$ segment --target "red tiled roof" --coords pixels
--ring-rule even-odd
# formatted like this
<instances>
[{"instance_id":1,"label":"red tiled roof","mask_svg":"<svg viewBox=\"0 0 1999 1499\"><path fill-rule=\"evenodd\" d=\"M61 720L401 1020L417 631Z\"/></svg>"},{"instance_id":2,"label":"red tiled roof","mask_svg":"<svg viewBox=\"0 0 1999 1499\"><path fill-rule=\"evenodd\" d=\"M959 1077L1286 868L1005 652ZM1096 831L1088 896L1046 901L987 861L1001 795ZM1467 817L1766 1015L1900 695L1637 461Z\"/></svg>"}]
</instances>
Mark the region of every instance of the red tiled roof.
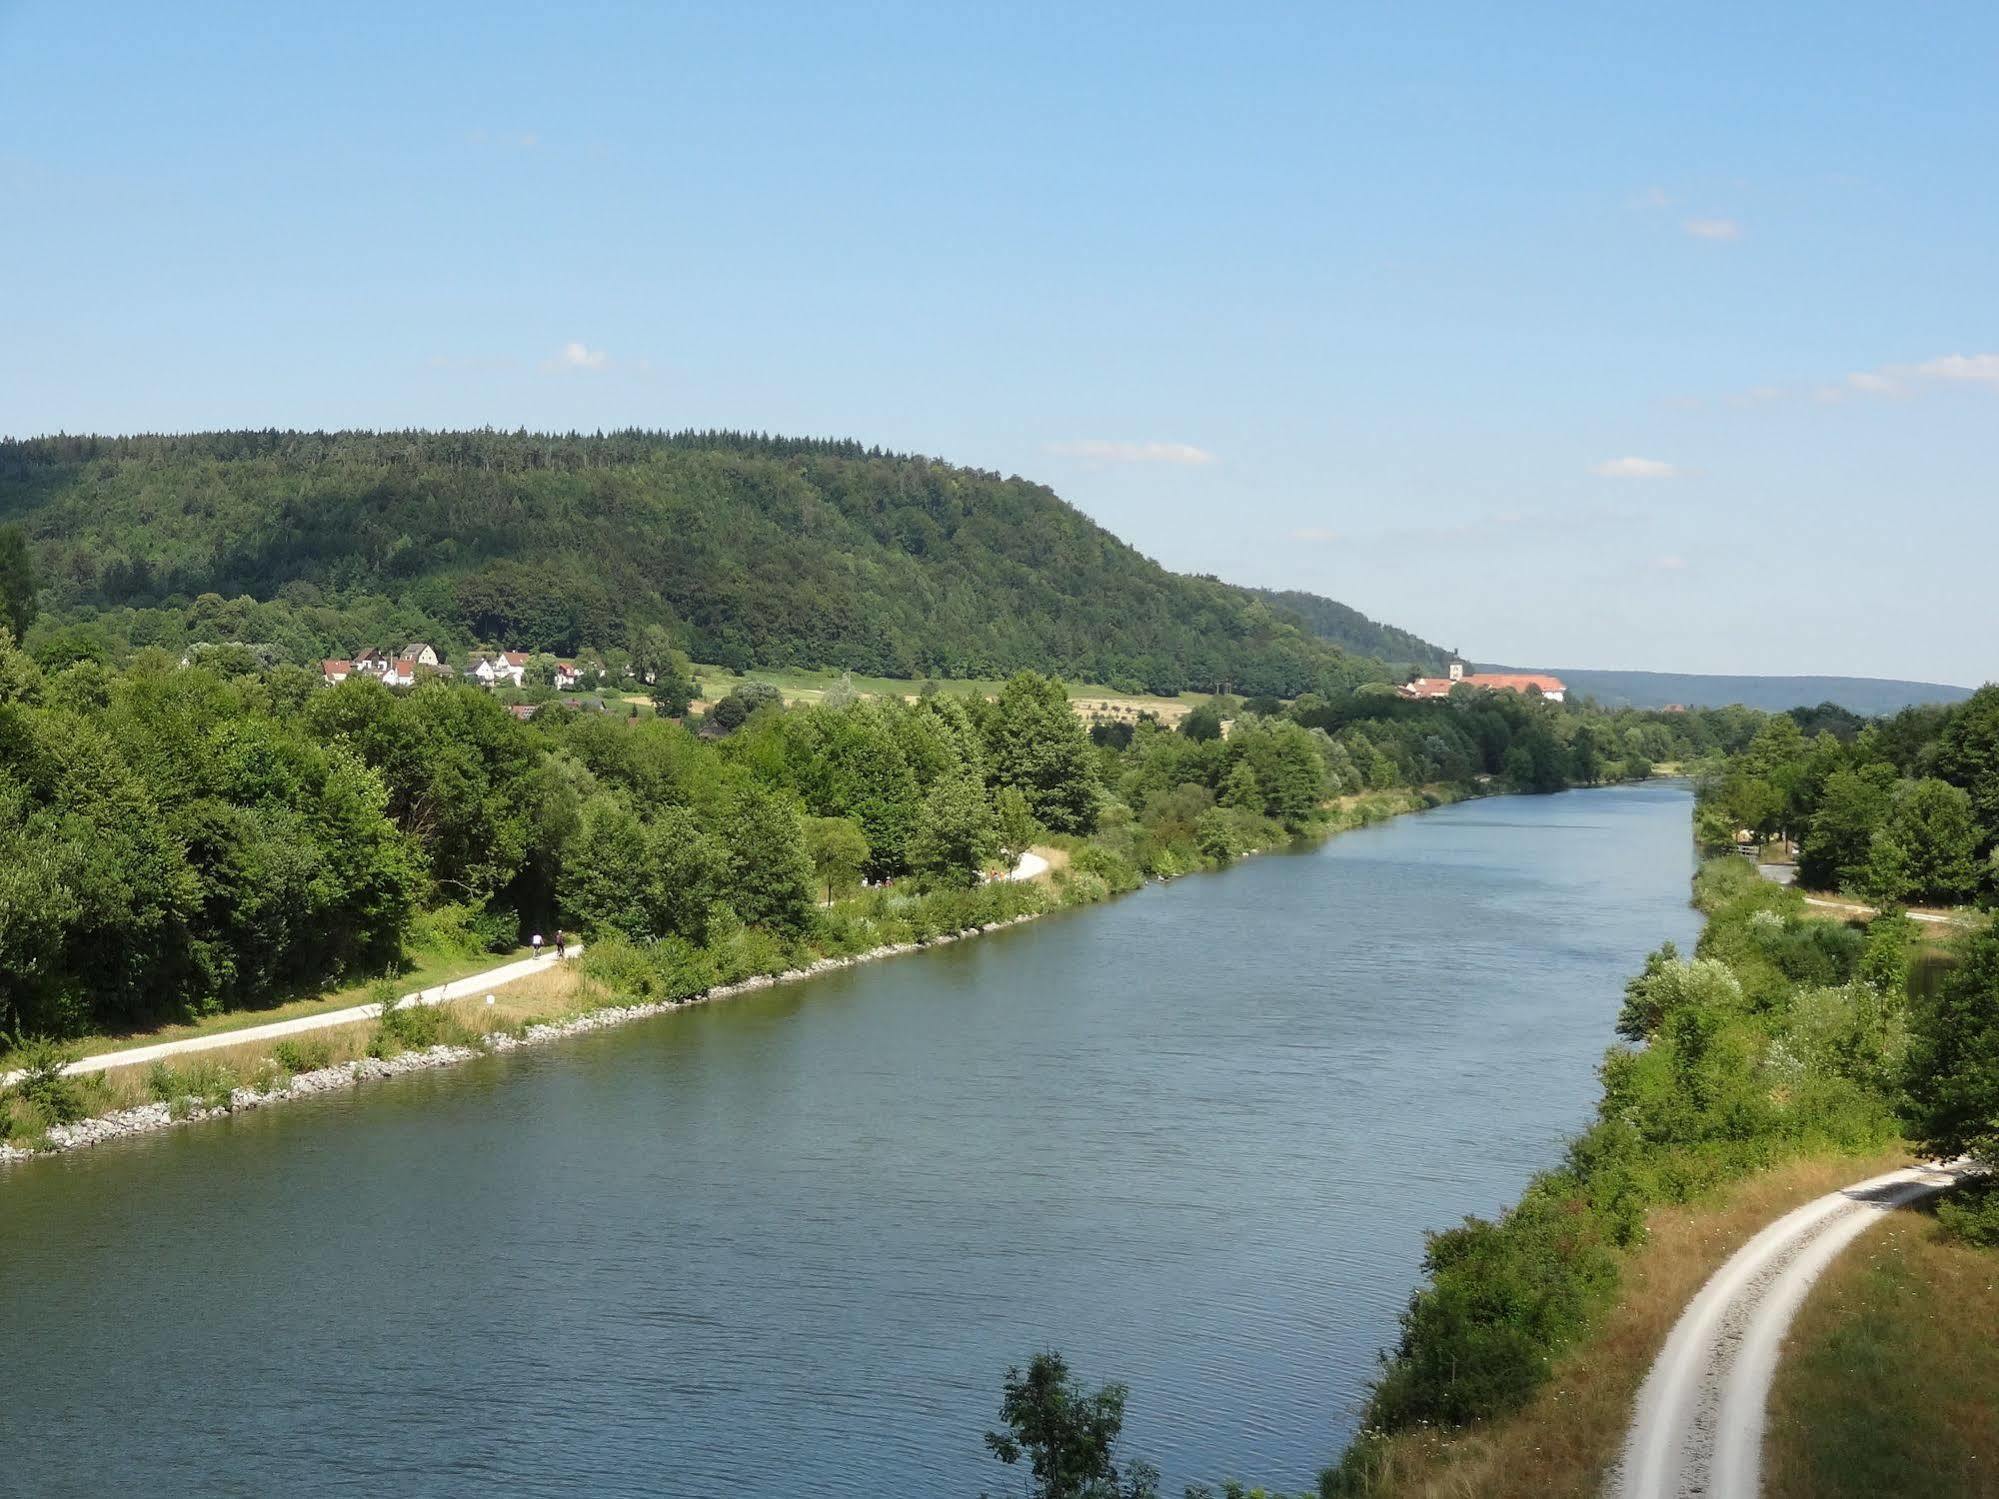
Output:
<instances>
[{"instance_id":1,"label":"red tiled roof","mask_svg":"<svg viewBox=\"0 0 1999 1499\"><path fill-rule=\"evenodd\" d=\"M322 661L322 669L324 674L350 674L353 669L353 662L346 660L327 659Z\"/></svg>"},{"instance_id":2,"label":"red tiled roof","mask_svg":"<svg viewBox=\"0 0 1999 1499\"><path fill-rule=\"evenodd\" d=\"M503 659L509 666L524 666L530 659L528 653L510 651L501 653Z\"/></svg>"},{"instance_id":3,"label":"red tiled roof","mask_svg":"<svg viewBox=\"0 0 1999 1499\"><path fill-rule=\"evenodd\" d=\"M1565 684L1557 677L1541 674L1511 673L1467 673L1460 679L1463 685L1487 690L1525 692L1532 686L1545 695L1566 691ZM1401 690L1405 696L1417 698L1445 698L1458 682L1446 677L1435 678L1423 677L1410 682Z\"/></svg>"},{"instance_id":4,"label":"red tiled roof","mask_svg":"<svg viewBox=\"0 0 1999 1499\"><path fill-rule=\"evenodd\" d=\"M1470 685L1496 690L1508 690L1524 692L1531 686L1545 693L1565 692L1565 684L1557 677L1539 674L1480 673L1467 675L1462 679Z\"/></svg>"}]
</instances>

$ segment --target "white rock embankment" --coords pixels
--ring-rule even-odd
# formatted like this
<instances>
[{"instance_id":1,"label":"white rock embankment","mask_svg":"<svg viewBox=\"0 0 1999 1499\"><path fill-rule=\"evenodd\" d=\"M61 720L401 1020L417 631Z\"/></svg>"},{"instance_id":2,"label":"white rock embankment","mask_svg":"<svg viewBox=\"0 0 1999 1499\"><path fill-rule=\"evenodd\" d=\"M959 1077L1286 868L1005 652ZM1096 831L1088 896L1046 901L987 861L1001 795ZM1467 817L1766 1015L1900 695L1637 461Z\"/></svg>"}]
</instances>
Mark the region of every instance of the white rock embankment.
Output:
<instances>
[{"instance_id":1,"label":"white rock embankment","mask_svg":"<svg viewBox=\"0 0 1999 1499\"><path fill-rule=\"evenodd\" d=\"M157 1101L49 1129L46 1150L32 1150L0 1141L0 1163L30 1159L38 1154L76 1150L303 1098L347 1090L362 1084L463 1063L485 1056L532 1047L649 1018L697 1004L713 1002L995 931L1036 918L1030 914L938 936L925 943L890 944L852 957L831 957L775 975L758 975L684 1000L607 1006L552 1022L529 1024L517 1031L494 1031L475 1046L440 1045L405 1051L385 1060L371 1057L291 1076L266 1091L244 1086L234 1089L226 1106L211 1106L196 1099L183 1099L177 1108Z\"/></svg>"}]
</instances>

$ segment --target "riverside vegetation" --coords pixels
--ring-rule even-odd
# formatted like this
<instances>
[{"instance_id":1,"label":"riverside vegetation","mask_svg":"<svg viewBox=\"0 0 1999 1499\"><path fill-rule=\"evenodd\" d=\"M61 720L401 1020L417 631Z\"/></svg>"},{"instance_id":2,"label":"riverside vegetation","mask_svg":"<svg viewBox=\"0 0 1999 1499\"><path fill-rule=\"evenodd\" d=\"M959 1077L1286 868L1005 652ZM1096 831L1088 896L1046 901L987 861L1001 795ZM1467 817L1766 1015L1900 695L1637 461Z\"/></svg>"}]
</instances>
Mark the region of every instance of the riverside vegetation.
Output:
<instances>
[{"instance_id":1,"label":"riverside vegetation","mask_svg":"<svg viewBox=\"0 0 1999 1499\"><path fill-rule=\"evenodd\" d=\"M1534 790L1649 771L1648 750L1681 757L1744 738L1754 722L1735 714L1595 716L1583 708L1471 693L1447 703L1412 704L1369 689L1328 697L1206 703L1172 731L1153 721L1085 726L1055 680L1021 673L991 696L936 694L787 707L745 685L700 721L544 708L524 722L479 688L435 680L400 692L359 676L332 688L305 670L216 655L187 664L140 649L122 664L37 658L0 639L0 936L15 959L0 976L0 1021L29 1075L5 1103L8 1130L30 1141L93 1106L50 1048L263 1007L425 958L512 950L526 931L564 927L592 938L591 974L613 994L678 1000L738 981L1105 895L1492 782ZM981 882L1037 840L1059 851L1057 878L1035 886Z\"/></svg>"}]
</instances>

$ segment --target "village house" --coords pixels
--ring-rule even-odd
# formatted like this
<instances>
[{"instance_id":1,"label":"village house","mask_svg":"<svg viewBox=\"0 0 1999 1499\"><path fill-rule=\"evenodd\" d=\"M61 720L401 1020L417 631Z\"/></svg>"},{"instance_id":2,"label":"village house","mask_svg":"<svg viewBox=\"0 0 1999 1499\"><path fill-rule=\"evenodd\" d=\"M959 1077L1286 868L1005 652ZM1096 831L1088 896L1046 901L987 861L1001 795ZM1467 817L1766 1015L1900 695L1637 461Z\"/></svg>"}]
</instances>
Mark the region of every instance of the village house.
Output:
<instances>
[{"instance_id":1,"label":"village house","mask_svg":"<svg viewBox=\"0 0 1999 1499\"><path fill-rule=\"evenodd\" d=\"M507 685L518 688L523 685L525 671L530 658L526 652L476 652L469 674L483 686Z\"/></svg>"},{"instance_id":2,"label":"village house","mask_svg":"<svg viewBox=\"0 0 1999 1499\"><path fill-rule=\"evenodd\" d=\"M337 685L347 679L355 670L355 663L349 660L327 659L322 661L322 677L329 686Z\"/></svg>"},{"instance_id":3,"label":"village house","mask_svg":"<svg viewBox=\"0 0 1999 1499\"><path fill-rule=\"evenodd\" d=\"M442 665L442 657L432 646L426 643L417 642L406 645L398 658L411 664L429 667L436 667Z\"/></svg>"},{"instance_id":4,"label":"village house","mask_svg":"<svg viewBox=\"0 0 1999 1499\"><path fill-rule=\"evenodd\" d=\"M1560 678L1551 675L1526 673L1478 673L1468 671L1465 661L1453 658L1449 664L1448 675L1442 678L1419 677L1399 689L1401 697L1414 700L1447 698L1454 687L1461 685L1495 691L1508 691L1529 695L1537 694L1548 701L1561 702L1565 700L1566 686Z\"/></svg>"}]
</instances>

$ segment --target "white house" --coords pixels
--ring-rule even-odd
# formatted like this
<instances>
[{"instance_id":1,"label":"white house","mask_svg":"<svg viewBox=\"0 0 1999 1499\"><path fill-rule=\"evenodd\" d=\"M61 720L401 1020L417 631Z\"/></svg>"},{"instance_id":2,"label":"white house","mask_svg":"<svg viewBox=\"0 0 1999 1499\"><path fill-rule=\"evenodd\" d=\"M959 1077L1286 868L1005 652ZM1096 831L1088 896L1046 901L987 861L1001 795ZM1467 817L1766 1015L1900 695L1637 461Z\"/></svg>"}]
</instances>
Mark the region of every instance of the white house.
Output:
<instances>
[{"instance_id":1,"label":"white house","mask_svg":"<svg viewBox=\"0 0 1999 1499\"><path fill-rule=\"evenodd\" d=\"M528 653L526 652L479 653L470 674L484 686L510 685L517 688L523 685L525 669L529 659Z\"/></svg>"}]
</instances>

